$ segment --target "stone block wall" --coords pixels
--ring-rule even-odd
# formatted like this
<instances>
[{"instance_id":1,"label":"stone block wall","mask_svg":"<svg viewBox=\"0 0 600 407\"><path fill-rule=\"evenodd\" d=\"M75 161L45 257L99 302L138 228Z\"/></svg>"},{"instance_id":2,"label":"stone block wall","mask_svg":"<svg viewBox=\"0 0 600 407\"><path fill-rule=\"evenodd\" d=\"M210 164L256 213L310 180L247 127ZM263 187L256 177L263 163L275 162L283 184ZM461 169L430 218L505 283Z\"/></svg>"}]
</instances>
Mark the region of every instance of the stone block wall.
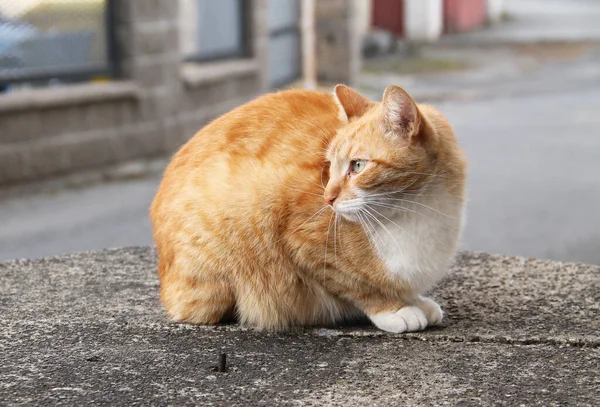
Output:
<instances>
[{"instance_id":1,"label":"stone block wall","mask_svg":"<svg viewBox=\"0 0 600 407\"><path fill-rule=\"evenodd\" d=\"M184 62L180 42L181 18L180 2L176 0L107 0L112 5L116 54L118 61L118 75L107 83L86 83L0 94L0 188L89 169L101 168L133 159L158 156L172 153L209 121L256 96L269 90L269 0L245 0L245 34L248 57L200 63ZM355 2L364 0L318 0L316 11L318 76L324 82L355 84L359 70L360 54Z\"/></svg>"},{"instance_id":2,"label":"stone block wall","mask_svg":"<svg viewBox=\"0 0 600 407\"><path fill-rule=\"evenodd\" d=\"M358 2L365 0L320 0L316 2L317 74L320 81L331 83L342 83L352 86L357 85L361 59L360 48L361 43L358 14L358 10L365 9L358 6Z\"/></svg>"},{"instance_id":3,"label":"stone block wall","mask_svg":"<svg viewBox=\"0 0 600 407\"><path fill-rule=\"evenodd\" d=\"M159 156L173 152L207 122L219 115L267 90L266 69L266 44L265 36L266 0L250 0L247 18L250 57L236 60L225 60L208 63L183 63L179 45L179 15L178 2L174 0L113 0L116 45L119 62L119 76L110 82L97 84L88 83L0 94L0 187L32 181L85 169L97 168L137 158Z\"/></svg>"}]
</instances>

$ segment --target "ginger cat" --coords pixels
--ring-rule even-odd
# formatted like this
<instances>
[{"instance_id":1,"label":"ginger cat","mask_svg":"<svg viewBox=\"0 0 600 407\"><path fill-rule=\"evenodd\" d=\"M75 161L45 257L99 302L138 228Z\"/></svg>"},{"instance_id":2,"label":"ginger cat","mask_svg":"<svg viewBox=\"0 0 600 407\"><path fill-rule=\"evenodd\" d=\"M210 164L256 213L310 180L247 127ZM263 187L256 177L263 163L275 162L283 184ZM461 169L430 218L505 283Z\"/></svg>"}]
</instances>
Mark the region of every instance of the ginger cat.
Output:
<instances>
[{"instance_id":1,"label":"ginger cat","mask_svg":"<svg viewBox=\"0 0 600 407\"><path fill-rule=\"evenodd\" d=\"M437 303L420 295L445 274L454 256L460 232L465 188L466 163L449 124L435 108L416 104L404 90L393 85L386 89L381 103L372 102L347 86L337 85L333 95L305 90L292 90L265 95L230 112L206 126L174 155L150 209L158 251L162 301L173 320L196 324L214 324L235 316L242 324L265 330L280 330L299 325L328 325L364 314L380 329L397 333L416 331L441 322L443 313Z\"/></svg>"}]
</instances>

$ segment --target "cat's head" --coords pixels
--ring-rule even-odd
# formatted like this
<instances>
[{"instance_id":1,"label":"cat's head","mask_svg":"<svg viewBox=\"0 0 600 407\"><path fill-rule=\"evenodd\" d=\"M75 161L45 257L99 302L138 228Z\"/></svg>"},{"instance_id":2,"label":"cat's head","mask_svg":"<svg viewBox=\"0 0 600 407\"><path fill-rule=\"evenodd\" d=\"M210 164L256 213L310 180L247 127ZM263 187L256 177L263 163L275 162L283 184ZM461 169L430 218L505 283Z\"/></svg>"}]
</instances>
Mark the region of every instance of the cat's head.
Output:
<instances>
[{"instance_id":1,"label":"cat's head","mask_svg":"<svg viewBox=\"0 0 600 407\"><path fill-rule=\"evenodd\" d=\"M400 87L390 86L386 89L380 103L373 102L350 88L339 84L334 91L334 96L339 108L340 119L345 123L329 146L326 156L330 166L330 176L324 194L325 200L340 214L349 220L358 221L360 212L370 203L383 201L398 194L417 194L430 183L440 170L438 163L439 143L439 131L451 131L450 127L437 111L434 123L421 112L410 96Z\"/></svg>"}]
</instances>

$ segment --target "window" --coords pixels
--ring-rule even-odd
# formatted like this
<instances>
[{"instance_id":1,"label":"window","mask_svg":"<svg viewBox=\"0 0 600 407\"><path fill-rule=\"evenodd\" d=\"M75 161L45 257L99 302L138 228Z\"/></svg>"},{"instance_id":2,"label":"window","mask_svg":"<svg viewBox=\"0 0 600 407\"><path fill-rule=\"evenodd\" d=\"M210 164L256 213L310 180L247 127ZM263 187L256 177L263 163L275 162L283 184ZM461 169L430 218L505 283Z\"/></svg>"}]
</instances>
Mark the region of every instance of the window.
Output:
<instances>
[{"instance_id":1,"label":"window","mask_svg":"<svg viewBox=\"0 0 600 407\"><path fill-rule=\"evenodd\" d=\"M111 21L109 3L113 0L0 0L0 92L5 92L24 87L34 87L106 78L112 74L114 58L112 57L109 25Z\"/></svg>"},{"instance_id":2,"label":"window","mask_svg":"<svg viewBox=\"0 0 600 407\"><path fill-rule=\"evenodd\" d=\"M185 59L195 61L205 61L229 58L238 58L246 56L245 21L245 0L180 0L181 41Z\"/></svg>"},{"instance_id":3,"label":"window","mask_svg":"<svg viewBox=\"0 0 600 407\"><path fill-rule=\"evenodd\" d=\"M273 87L278 87L288 83L298 78L301 74L301 50L299 25L300 13L300 4L299 0L271 0L269 3L268 15L269 37L270 35L269 48L269 62L270 84Z\"/></svg>"}]
</instances>

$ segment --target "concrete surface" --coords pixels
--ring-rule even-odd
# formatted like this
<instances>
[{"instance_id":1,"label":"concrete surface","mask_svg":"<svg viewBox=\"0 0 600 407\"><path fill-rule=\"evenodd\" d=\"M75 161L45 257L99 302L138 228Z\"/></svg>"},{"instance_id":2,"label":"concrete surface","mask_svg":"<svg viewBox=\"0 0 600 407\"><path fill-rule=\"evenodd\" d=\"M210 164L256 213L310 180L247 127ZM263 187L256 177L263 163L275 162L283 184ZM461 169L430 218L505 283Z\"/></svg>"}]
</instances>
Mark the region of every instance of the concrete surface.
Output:
<instances>
[{"instance_id":1,"label":"concrete surface","mask_svg":"<svg viewBox=\"0 0 600 407\"><path fill-rule=\"evenodd\" d=\"M158 301L154 250L147 248L132 248L68 255L40 260L23 260L0 264L0 404L13 405L219 405L223 406L276 405L366 405L379 406L402 405L562 405L594 406L600 399L600 278L600 267L465 252L459 255L451 276L432 293L448 314L442 327L408 335L385 334L369 326L303 329L283 334L259 333L232 325L205 327L181 325L168 322ZM221 373L215 371L220 351L228 354L228 372Z\"/></svg>"}]
</instances>

